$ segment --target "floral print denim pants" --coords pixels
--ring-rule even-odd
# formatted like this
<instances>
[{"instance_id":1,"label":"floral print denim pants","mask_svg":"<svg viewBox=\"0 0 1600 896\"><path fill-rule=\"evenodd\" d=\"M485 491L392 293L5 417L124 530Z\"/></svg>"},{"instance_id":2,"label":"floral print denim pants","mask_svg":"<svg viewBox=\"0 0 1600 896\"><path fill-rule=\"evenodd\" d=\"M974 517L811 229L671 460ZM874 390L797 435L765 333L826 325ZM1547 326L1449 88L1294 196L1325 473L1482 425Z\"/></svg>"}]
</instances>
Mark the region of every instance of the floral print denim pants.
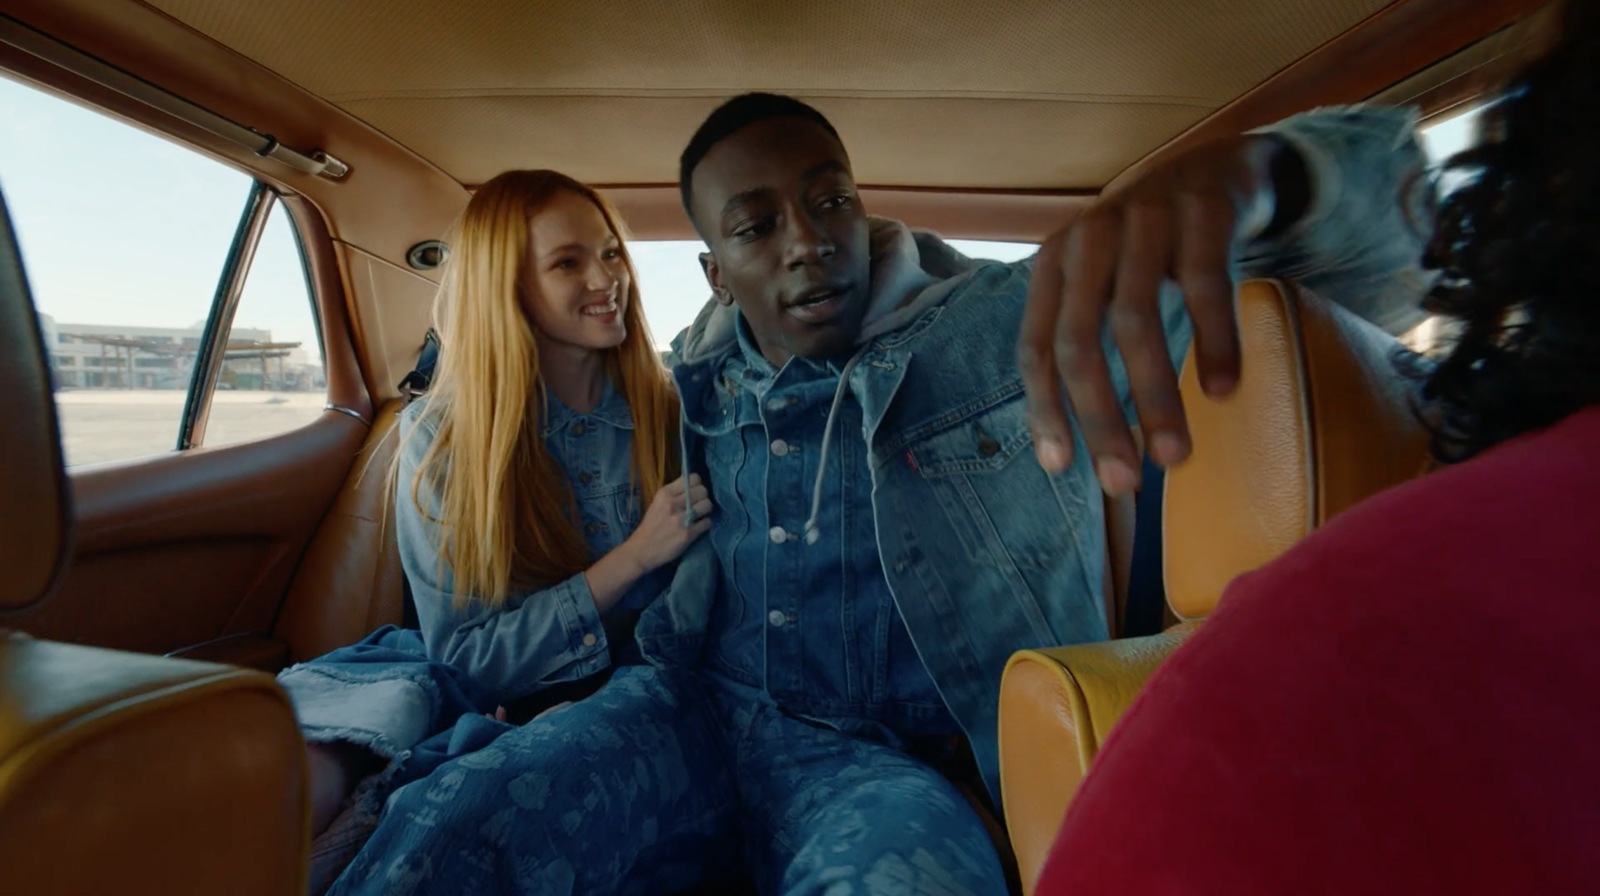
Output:
<instances>
[{"instance_id":1,"label":"floral print denim pants","mask_svg":"<svg viewBox=\"0 0 1600 896\"><path fill-rule=\"evenodd\" d=\"M764 894L1004 894L1006 881L987 831L966 798L936 770L896 750L789 717L756 695L736 693L698 673L634 666L622 668L597 694L505 732L484 725L486 744L447 761L393 793L375 833L330 891L335 894L501 893L526 895L619 893L668 894L741 882Z\"/></svg>"}]
</instances>

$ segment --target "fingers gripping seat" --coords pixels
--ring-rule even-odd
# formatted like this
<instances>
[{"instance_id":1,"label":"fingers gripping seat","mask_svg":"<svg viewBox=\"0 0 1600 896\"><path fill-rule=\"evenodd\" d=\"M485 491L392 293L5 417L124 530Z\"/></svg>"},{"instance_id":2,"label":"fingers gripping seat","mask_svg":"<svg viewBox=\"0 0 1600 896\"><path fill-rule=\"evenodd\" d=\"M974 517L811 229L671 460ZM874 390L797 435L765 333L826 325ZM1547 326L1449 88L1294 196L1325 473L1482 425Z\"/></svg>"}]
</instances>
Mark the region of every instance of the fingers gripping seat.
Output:
<instances>
[{"instance_id":1,"label":"fingers gripping seat","mask_svg":"<svg viewBox=\"0 0 1600 896\"><path fill-rule=\"evenodd\" d=\"M1168 472L1163 509L1163 565L1168 603L1183 623L1156 636L1017 653L1008 664L1000 694L1000 744L1005 815L1026 893L1031 890L1073 795L1105 737L1153 673L1215 607L1228 582L1272 560L1330 518L1375 493L1421 474L1429 466L1426 435L1412 411L1409 385L1393 366L1397 340L1342 308L1315 295L1275 281L1251 281L1241 286L1238 303L1243 375L1236 394L1217 402L1202 396L1192 356L1185 364L1179 380L1194 445L1191 459Z\"/></svg>"}]
</instances>

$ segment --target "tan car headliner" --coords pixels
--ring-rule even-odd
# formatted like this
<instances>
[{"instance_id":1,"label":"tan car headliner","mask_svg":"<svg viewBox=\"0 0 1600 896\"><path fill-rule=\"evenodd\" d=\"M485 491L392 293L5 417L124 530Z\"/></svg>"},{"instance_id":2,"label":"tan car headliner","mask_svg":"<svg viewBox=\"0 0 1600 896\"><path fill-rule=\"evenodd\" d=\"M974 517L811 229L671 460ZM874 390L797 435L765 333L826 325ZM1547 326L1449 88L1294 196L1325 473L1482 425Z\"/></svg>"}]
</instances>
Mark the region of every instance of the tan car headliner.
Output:
<instances>
[{"instance_id":1,"label":"tan car headliner","mask_svg":"<svg viewBox=\"0 0 1600 896\"><path fill-rule=\"evenodd\" d=\"M408 269L407 248L444 234L474 185L506 167L556 167L597 184L620 206L635 236L652 239L694 238L677 198L675 158L695 126L720 99L749 87L782 90L812 100L837 122L851 150L869 209L959 237L1037 241L1105 186L1114 187L1189 147L1319 105L1374 97L1440 109L1486 90L1511 41L1470 46L1535 11L1544 0L1243 0L1165 0L990 4L863 2L777 5L713 0L696 3L343 2L194 0L0 0L0 14L302 152L323 150L349 164L349 175L332 179L296 171L18 46L0 40L0 70L165 135L265 179L284 191L306 231L324 319L338 332L347 314L354 356L330 352L330 398L353 408L393 394L427 325L438 272Z\"/></svg>"},{"instance_id":2,"label":"tan car headliner","mask_svg":"<svg viewBox=\"0 0 1600 896\"><path fill-rule=\"evenodd\" d=\"M597 184L673 184L677 154L699 121L723 98L753 87L791 93L813 102L840 127L862 183L969 188L1092 189L1239 95L1387 5L1384 0L1108 0L984 2L682 0L536 3L502 0L466 3L408 0L384 2L149 0L151 5L363 120L469 185L512 167L552 167Z\"/></svg>"}]
</instances>

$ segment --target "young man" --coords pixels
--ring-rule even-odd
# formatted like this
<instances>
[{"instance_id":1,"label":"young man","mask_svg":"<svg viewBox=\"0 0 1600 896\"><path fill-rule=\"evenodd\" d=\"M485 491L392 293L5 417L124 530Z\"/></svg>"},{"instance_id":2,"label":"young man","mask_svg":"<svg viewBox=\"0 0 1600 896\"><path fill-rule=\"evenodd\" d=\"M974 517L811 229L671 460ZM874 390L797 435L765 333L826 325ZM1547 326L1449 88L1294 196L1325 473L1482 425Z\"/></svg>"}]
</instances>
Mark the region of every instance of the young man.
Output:
<instances>
[{"instance_id":1,"label":"young man","mask_svg":"<svg viewBox=\"0 0 1600 896\"><path fill-rule=\"evenodd\" d=\"M681 177L685 208L708 244L704 267L716 301L676 345L688 467L707 477L719 508L711 534L684 557L670 592L645 611L637 635L651 666L622 668L596 695L515 730L396 793L377 833L334 892L674 892L715 879L719 870L743 865L763 893L1004 893L1005 876L978 813L938 768L953 766L952 741L966 740L991 791L997 776L995 731L998 684L1005 661L1018 648L1103 639L1101 498L1086 451L1057 474L1035 463L1016 351L1032 264L972 263L930 236L866 216L843 144L823 115L791 98L757 94L735 98L712 114L683 153ZM1238 240L1217 238L1221 261L1248 259L1256 271L1319 272L1322 292L1355 302L1371 289L1405 289L1419 247L1400 207L1348 209L1321 186L1355 178L1395 198L1421 167L1407 114L1376 110L1311 114L1215 153L1249 212ZM1159 307L1164 340L1128 351L1131 367L1172 366L1189 341L1182 299L1168 288ZM1132 411L1117 352L1108 350L1119 407ZM1358 251L1375 230L1402 252Z\"/></svg>"}]
</instances>

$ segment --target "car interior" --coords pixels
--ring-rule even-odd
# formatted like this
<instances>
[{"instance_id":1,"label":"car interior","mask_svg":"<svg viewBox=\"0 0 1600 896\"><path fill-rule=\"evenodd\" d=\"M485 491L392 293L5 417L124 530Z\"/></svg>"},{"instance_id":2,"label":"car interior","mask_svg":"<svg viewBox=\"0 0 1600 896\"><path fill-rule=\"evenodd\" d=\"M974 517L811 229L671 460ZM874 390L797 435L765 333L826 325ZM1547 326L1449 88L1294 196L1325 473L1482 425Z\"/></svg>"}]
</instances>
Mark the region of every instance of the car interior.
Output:
<instances>
[{"instance_id":1,"label":"car interior","mask_svg":"<svg viewBox=\"0 0 1600 896\"><path fill-rule=\"evenodd\" d=\"M476 186L505 169L550 167L597 186L621 211L638 246L674 252L686 316L655 327L661 349L706 298L676 182L677 153L719 101L750 88L783 91L817 105L843 134L868 209L953 238L1028 248L1101 194L1185 150L1325 104L1414 104L1426 139L1471 116L1504 74L1532 53L1543 5L1533 0L1327 0L1188 2L760 4L709 2L236 3L219 0L0 0L0 137L0 187L10 208L0 241L0 382L13 405L0 437L0 555L11 574L0 587L0 891L35 893L304 893L309 839L304 750L289 701L271 675L404 619L403 583L383 477L403 390L428 330L451 225ZM1180 376L1194 436L1194 457L1163 475L1150 465L1138 496L1106 497L1108 643L1017 652L1000 691L1003 812L994 829L1028 894L1076 788L1107 734L1153 671L1207 616L1230 580L1271 560L1346 507L1429 469L1425 440L1391 360L1402 346L1426 351L1432 323L1390 334L1290 281L1250 281L1238 293L1245 381L1229 402L1202 399L1191 360ZM305 335L273 338L251 318L265 283L284 284ZM195 299L171 324L153 311L172 258L205 273L170 285ZM26 154L42 123L92 115L70 147ZM44 191L47 178L94 184L95 208ZM88 301L83 294L137 275L156 285ZM170 152L212 173L164 181ZM159 148L111 152L98 127ZM94 223L114 211L146 223L117 231ZM184 220L188 202L212 202L221 211ZM644 304L655 302L650 270L640 266ZM118 441L141 426L149 442Z\"/></svg>"}]
</instances>

